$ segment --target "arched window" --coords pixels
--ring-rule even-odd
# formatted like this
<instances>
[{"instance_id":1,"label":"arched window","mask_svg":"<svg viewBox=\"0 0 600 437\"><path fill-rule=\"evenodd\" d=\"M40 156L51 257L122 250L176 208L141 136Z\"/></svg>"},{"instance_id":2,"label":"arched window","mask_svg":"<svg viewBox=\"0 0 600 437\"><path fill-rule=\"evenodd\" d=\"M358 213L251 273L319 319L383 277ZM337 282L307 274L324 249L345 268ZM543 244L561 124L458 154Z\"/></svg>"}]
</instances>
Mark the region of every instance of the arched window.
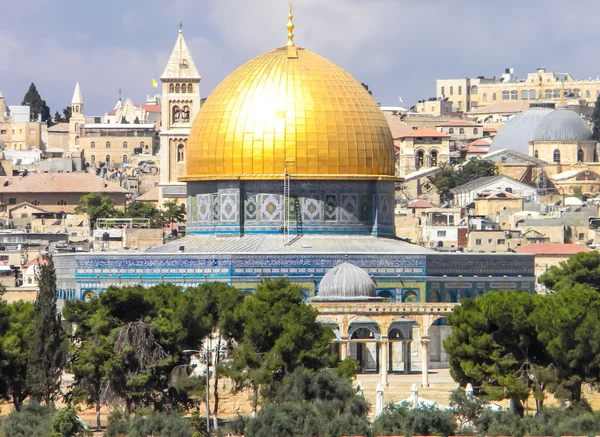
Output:
<instances>
[{"instance_id":1,"label":"arched window","mask_svg":"<svg viewBox=\"0 0 600 437\"><path fill-rule=\"evenodd\" d=\"M111 146L110 142L108 140L106 143L106 148L110 148Z\"/></svg>"},{"instance_id":2,"label":"arched window","mask_svg":"<svg viewBox=\"0 0 600 437\"><path fill-rule=\"evenodd\" d=\"M528 91L526 90L522 90L521 93L521 99L523 100L527 100L528 98Z\"/></svg>"},{"instance_id":3,"label":"arched window","mask_svg":"<svg viewBox=\"0 0 600 437\"><path fill-rule=\"evenodd\" d=\"M537 158L538 158L539 152L538 154L538 150L535 150L534 153L534 157Z\"/></svg>"},{"instance_id":4,"label":"arched window","mask_svg":"<svg viewBox=\"0 0 600 437\"><path fill-rule=\"evenodd\" d=\"M128 157L127 155L123 155L122 159L122 163L125 164L129 163L128 162Z\"/></svg>"},{"instance_id":5,"label":"arched window","mask_svg":"<svg viewBox=\"0 0 600 437\"><path fill-rule=\"evenodd\" d=\"M487 94L485 93L483 93L482 97L482 101L485 101L483 102L487 101Z\"/></svg>"},{"instance_id":6,"label":"arched window","mask_svg":"<svg viewBox=\"0 0 600 437\"><path fill-rule=\"evenodd\" d=\"M418 150L415 157L415 167L417 170L421 168L423 166L424 158L424 154L423 150Z\"/></svg>"},{"instance_id":7,"label":"arched window","mask_svg":"<svg viewBox=\"0 0 600 437\"><path fill-rule=\"evenodd\" d=\"M553 153L553 162L558 163L560 163L560 151L557 149L555 149Z\"/></svg>"},{"instance_id":8,"label":"arched window","mask_svg":"<svg viewBox=\"0 0 600 437\"><path fill-rule=\"evenodd\" d=\"M450 134L454 134L454 128L449 128L448 133Z\"/></svg>"},{"instance_id":9,"label":"arched window","mask_svg":"<svg viewBox=\"0 0 600 437\"><path fill-rule=\"evenodd\" d=\"M531 100L535 100L536 98L536 90L529 90L529 99Z\"/></svg>"},{"instance_id":10,"label":"arched window","mask_svg":"<svg viewBox=\"0 0 600 437\"><path fill-rule=\"evenodd\" d=\"M57 204L62 206L67 205L67 202L64 200L62 199L58 201Z\"/></svg>"},{"instance_id":11,"label":"arched window","mask_svg":"<svg viewBox=\"0 0 600 437\"><path fill-rule=\"evenodd\" d=\"M582 149L579 149L577 153L577 161L580 162L584 162L584 153Z\"/></svg>"},{"instance_id":12,"label":"arched window","mask_svg":"<svg viewBox=\"0 0 600 437\"><path fill-rule=\"evenodd\" d=\"M477 85L472 85L471 88L471 94L473 95L477 95L478 93L478 89Z\"/></svg>"},{"instance_id":13,"label":"arched window","mask_svg":"<svg viewBox=\"0 0 600 437\"><path fill-rule=\"evenodd\" d=\"M75 144L78 145L79 143L79 136L76 136L75 139Z\"/></svg>"},{"instance_id":14,"label":"arched window","mask_svg":"<svg viewBox=\"0 0 600 437\"><path fill-rule=\"evenodd\" d=\"M128 144L127 141L124 141L123 144L123 148L128 148Z\"/></svg>"},{"instance_id":15,"label":"arched window","mask_svg":"<svg viewBox=\"0 0 600 437\"><path fill-rule=\"evenodd\" d=\"M478 128L473 128L473 134L477 135L478 133Z\"/></svg>"},{"instance_id":16,"label":"arched window","mask_svg":"<svg viewBox=\"0 0 600 437\"><path fill-rule=\"evenodd\" d=\"M179 106L175 105L172 110L172 119L173 123L175 123L179 122L180 118L180 110Z\"/></svg>"},{"instance_id":17,"label":"arched window","mask_svg":"<svg viewBox=\"0 0 600 437\"><path fill-rule=\"evenodd\" d=\"M140 148L144 149L142 148L144 148L144 144L145 144L142 140L140 143Z\"/></svg>"},{"instance_id":18,"label":"arched window","mask_svg":"<svg viewBox=\"0 0 600 437\"><path fill-rule=\"evenodd\" d=\"M105 161L108 165L110 162L110 155L106 155L105 160Z\"/></svg>"},{"instance_id":19,"label":"arched window","mask_svg":"<svg viewBox=\"0 0 600 437\"><path fill-rule=\"evenodd\" d=\"M75 123L75 131L77 132L79 129L79 123Z\"/></svg>"},{"instance_id":20,"label":"arched window","mask_svg":"<svg viewBox=\"0 0 600 437\"><path fill-rule=\"evenodd\" d=\"M184 146L183 144L179 144L177 150L177 162L184 162L185 158L185 153Z\"/></svg>"},{"instance_id":21,"label":"arched window","mask_svg":"<svg viewBox=\"0 0 600 437\"><path fill-rule=\"evenodd\" d=\"M92 165L95 165L96 159L95 155L91 155L90 157L90 161Z\"/></svg>"},{"instance_id":22,"label":"arched window","mask_svg":"<svg viewBox=\"0 0 600 437\"><path fill-rule=\"evenodd\" d=\"M438 153L436 150L432 150L430 154L430 166L435 167L438 165Z\"/></svg>"},{"instance_id":23,"label":"arched window","mask_svg":"<svg viewBox=\"0 0 600 437\"><path fill-rule=\"evenodd\" d=\"M518 91L516 90L512 90L511 93L511 100L518 100Z\"/></svg>"},{"instance_id":24,"label":"arched window","mask_svg":"<svg viewBox=\"0 0 600 437\"><path fill-rule=\"evenodd\" d=\"M547 90L549 89L545 90L545 98L548 99L552 99L552 90Z\"/></svg>"},{"instance_id":25,"label":"arched window","mask_svg":"<svg viewBox=\"0 0 600 437\"><path fill-rule=\"evenodd\" d=\"M186 93L187 92L187 88L186 84L182 84L181 87L181 91L182 93Z\"/></svg>"},{"instance_id":26,"label":"arched window","mask_svg":"<svg viewBox=\"0 0 600 437\"><path fill-rule=\"evenodd\" d=\"M36 199L35 199L31 202L33 206L34 204L35 206L40 205L40 201Z\"/></svg>"},{"instance_id":27,"label":"arched window","mask_svg":"<svg viewBox=\"0 0 600 437\"><path fill-rule=\"evenodd\" d=\"M459 130L459 134L464 134L465 132L464 128L460 128Z\"/></svg>"},{"instance_id":28,"label":"arched window","mask_svg":"<svg viewBox=\"0 0 600 437\"><path fill-rule=\"evenodd\" d=\"M555 89L553 92L553 97L556 98L560 98L561 96L561 90L559 89Z\"/></svg>"},{"instance_id":29,"label":"arched window","mask_svg":"<svg viewBox=\"0 0 600 437\"><path fill-rule=\"evenodd\" d=\"M182 114L182 121L185 122L189 122L190 120L190 109L187 105L183 107Z\"/></svg>"},{"instance_id":30,"label":"arched window","mask_svg":"<svg viewBox=\"0 0 600 437\"><path fill-rule=\"evenodd\" d=\"M92 141L90 144L90 148L95 148L95 141Z\"/></svg>"},{"instance_id":31,"label":"arched window","mask_svg":"<svg viewBox=\"0 0 600 437\"><path fill-rule=\"evenodd\" d=\"M169 92L172 93L174 93L174 84L170 84L169 88Z\"/></svg>"},{"instance_id":32,"label":"arched window","mask_svg":"<svg viewBox=\"0 0 600 437\"><path fill-rule=\"evenodd\" d=\"M176 84L175 89L175 93L180 93L180 84Z\"/></svg>"},{"instance_id":33,"label":"arched window","mask_svg":"<svg viewBox=\"0 0 600 437\"><path fill-rule=\"evenodd\" d=\"M188 88L187 92L190 93L194 92L193 91L193 86L192 84L188 84Z\"/></svg>"},{"instance_id":34,"label":"arched window","mask_svg":"<svg viewBox=\"0 0 600 437\"><path fill-rule=\"evenodd\" d=\"M509 100L510 96L510 92L508 91L503 91L502 94L502 100Z\"/></svg>"}]
</instances>

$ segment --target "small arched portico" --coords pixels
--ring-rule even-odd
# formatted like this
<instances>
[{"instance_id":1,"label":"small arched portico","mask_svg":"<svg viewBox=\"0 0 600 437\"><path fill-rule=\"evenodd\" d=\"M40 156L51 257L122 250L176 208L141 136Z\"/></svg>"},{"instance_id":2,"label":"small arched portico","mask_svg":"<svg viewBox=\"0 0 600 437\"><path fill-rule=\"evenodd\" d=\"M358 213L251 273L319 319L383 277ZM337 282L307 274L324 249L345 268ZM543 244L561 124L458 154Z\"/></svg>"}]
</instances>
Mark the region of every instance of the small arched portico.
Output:
<instances>
[{"instance_id":1,"label":"small arched portico","mask_svg":"<svg viewBox=\"0 0 600 437\"><path fill-rule=\"evenodd\" d=\"M358 317L350 322L348 332L349 355L357 360L360 364L360 373L378 373L380 364L379 355L379 344L381 340L381 335L379 326L374 320L367 317Z\"/></svg>"},{"instance_id":2,"label":"small arched portico","mask_svg":"<svg viewBox=\"0 0 600 437\"><path fill-rule=\"evenodd\" d=\"M415 320L406 317L402 317L393 321L390 326L388 332L388 370L393 373L411 373L411 344L413 341L413 328L416 324Z\"/></svg>"}]
</instances>

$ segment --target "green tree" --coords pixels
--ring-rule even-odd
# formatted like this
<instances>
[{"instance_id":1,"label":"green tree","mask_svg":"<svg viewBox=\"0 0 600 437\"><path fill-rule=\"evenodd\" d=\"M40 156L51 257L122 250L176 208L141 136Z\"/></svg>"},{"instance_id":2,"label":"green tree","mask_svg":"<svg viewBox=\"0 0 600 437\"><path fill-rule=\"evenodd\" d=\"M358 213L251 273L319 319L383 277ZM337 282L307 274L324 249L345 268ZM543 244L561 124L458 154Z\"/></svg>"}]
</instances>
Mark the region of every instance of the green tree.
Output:
<instances>
[{"instance_id":1,"label":"green tree","mask_svg":"<svg viewBox=\"0 0 600 437\"><path fill-rule=\"evenodd\" d=\"M46 122L50 117L50 110L46 103L46 101L42 99L34 83L31 84L22 101L21 105L26 105L30 107L30 113L37 118L40 114L42 122Z\"/></svg>"},{"instance_id":2,"label":"green tree","mask_svg":"<svg viewBox=\"0 0 600 437\"><path fill-rule=\"evenodd\" d=\"M123 216L127 218L147 218L151 220L152 226L160 226L160 210L151 203L135 201L127 205L124 212Z\"/></svg>"},{"instance_id":3,"label":"green tree","mask_svg":"<svg viewBox=\"0 0 600 437\"><path fill-rule=\"evenodd\" d=\"M54 400L59 390L61 375L65 359L65 334L61 325L61 319L56 306L56 276L53 263L51 258L48 263L40 266L39 281L39 290L35 305L35 315L32 332L30 354L28 362L27 381L33 399L38 401L43 400L47 405Z\"/></svg>"},{"instance_id":4,"label":"green tree","mask_svg":"<svg viewBox=\"0 0 600 437\"><path fill-rule=\"evenodd\" d=\"M162 209L161 214L162 219L165 224L169 224L171 226L175 223L179 223L185 221L185 212L186 214L185 204L181 203L180 205L177 205L176 202L165 202Z\"/></svg>"},{"instance_id":5,"label":"green tree","mask_svg":"<svg viewBox=\"0 0 600 437\"><path fill-rule=\"evenodd\" d=\"M593 386L600 384L600 327L600 294L586 284L577 284L570 289L541 297L533 315L539 339L543 343L552 363L550 374L545 377L549 380L549 389L559 398L577 402L581 400L583 382L587 382Z\"/></svg>"},{"instance_id":6,"label":"green tree","mask_svg":"<svg viewBox=\"0 0 600 437\"><path fill-rule=\"evenodd\" d=\"M600 288L600 252L596 251L581 252L572 256L565 262L561 262L559 265L550 267L548 271L540 277L540 282L549 289L555 291L570 290L577 284L584 284L596 290Z\"/></svg>"},{"instance_id":7,"label":"green tree","mask_svg":"<svg viewBox=\"0 0 600 437\"><path fill-rule=\"evenodd\" d=\"M49 431L55 411L54 406L43 406L36 402L30 402L25 404L20 411L15 411L0 419L0 434L4 437L24 437L35 436L44 437L49 436Z\"/></svg>"},{"instance_id":8,"label":"green tree","mask_svg":"<svg viewBox=\"0 0 600 437\"><path fill-rule=\"evenodd\" d=\"M458 422L460 430L467 425L474 422L482 413L484 408L482 400L479 397L467 394L463 388L457 388L451 392L449 405L451 408L453 414Z\"/></svg>"},{"instance_id":9,"label":"green tree","mask_svg":"<svg viewBox=\"0 0 600 437\"><path fill-rule=\"evenodd\" d=\"M81 196L79 204L76 208L76 213L84 213L88 215L92 224L94 228L97 218L111 218L119 215L119 213L116 209L114 200L110 196L97 193L90 193L83 196Z\"/></svg>"},{"instance_id":10,"label":"green tree","mask_svg":"<svg viewBox=\"0 0 600 437\"><path fill-rule=\"evenodd\" d=\"M16 411L20 410L23 402L29 393L26 381L27 377L27 368L34 317L34 307L32 303L20 301L8 304L0 299L0 396L6 399L11 399Z\"/></svg>"},{"instance_id":11,"label":"green tree","mask_svg":"<svg viewBox=\"0 0 600 437\"><path fill-rule=\"evenodd\" d=\"M456 429L456 423L452 414L448 411L443 411L435 406L424 406L410 410L406 404L400 405L389 404L375 421L373 425L374 435L384 436L389 435L406 435L410 436L421 435L441 435L446 436L453 435Z\"/></svg>"},{"instance_id":12,"label":"green tree","mask_svg":"<svg viewBox=\"0 0 600 437\"><path fill-rule=\"evenodd\" d=\"M477 391L482 393L492 400L510 399L513 412L520 415L524 414L522 402L529 396L531 381L529 370L530 364L544 366L548 364L544 346L538 339L532 316L537 298L521 291L500 291L486 294L475 299L467 299L454 309L447 319L452 327L451 335L444 341L444 347L449 356L452 377L463 386L470 382Z\"/></svg>"},{"instance_id":13,"label":"green tree","mask_svg":"<svg viewBox=\"0 0 600 437\"><path fill-rule=\"evenodd\" d=\"M593 133L593 140L599 142L600 140L600 94L597 98L592 115Z\"/></svg>"},{"instance_id":14,"label":"green tree","mask_svg":"<svg viewBox=\"0 0 600 437\"><path fill-rule=\"evenodd\" d=\"M495 165L492 161L482 159L475 157L457 166L452 166L446 163L440 164L440 172L433 178L433 183L442 197L446 197L451 189L482 177L491 176L497 174L497 169Z\"/></svg>"},{"instance_id":15,"label":"green tree","mask_svg":"<svg viewBox=\"0 0 600 437\"><path fill-rule=\"evenodd\" d=\"M251 437L292 436L314 436L371 435L368 419L369 406L363 397L356 396L350 379L338 376L336 372L328 370L313 372L300 367L270 388L270 393L261 409L254 418L249 421L245 428L245 434Z\"/></svg>"},{"instance_id":16,"label":"green tree","mask_svg":"<svg viewBox=\"0 0 600 437\"><path fill-rule=\"evenodd\" d=\"M61 121L69 123L67 122L69 122L72 115L72 107L70 106L68 106L64 108L62 112L63 112L63 116Z\"/></svg>"},{"instance_id":17,"label":"green tree","mask_svg":"<svg viewBox=\"0 0 600 437\"><path fill-rule=\"evenodd\" d=\"M231 361L227 373L234 381L236 390L251 388L253 395L253 412L257 409L259 389L301 367L316 370L324 367L331 363L330 342L333 337L333 331L316 321L317 311L304 302L304 296L300 289L284 280L266 280L263 284L259 285L253 294L249 295L238 308L237 317L244 323L241 339L231 353Z\"/></svg>"},{"instance_id":18,"label":"green tree","mask_svg":"<svg viewBox=\"0 0 600 437\"><path fill-rule=\"evenodd\" d=\"M55 412L50 428L51 432L50 437L73 437L86 435L85 428L81 420L72 406L67 406Z\"/></svg>"}]
</instances>

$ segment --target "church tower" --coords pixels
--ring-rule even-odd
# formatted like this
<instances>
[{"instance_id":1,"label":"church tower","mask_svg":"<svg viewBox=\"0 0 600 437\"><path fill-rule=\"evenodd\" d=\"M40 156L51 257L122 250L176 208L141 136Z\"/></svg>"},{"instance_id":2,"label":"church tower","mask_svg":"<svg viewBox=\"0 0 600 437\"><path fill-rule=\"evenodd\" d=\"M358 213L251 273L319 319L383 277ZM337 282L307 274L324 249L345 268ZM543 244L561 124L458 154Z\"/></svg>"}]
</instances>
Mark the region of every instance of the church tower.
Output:
<instances>
[{"instance_id":1,"label":"church tower","mask_svg":"<svg viewBox=\"0 0 600 437\"><path fill-rule=\"evenodd\" d=\"M160 170L159 201L161 205L166 201L174 201L178 203L184 203L186 198L186 183L178 182L178 178L185 176L185 162L187 158L187 142L192 124L200 108L200 94L199 89L201 78L197 70L182 33L182 24L180 26L178 37L165 69L160 78L162 83L160 150Z\"/></svg>"},{"instance_id":2,"label":"church tower","mask_svg":"<svg viewBox=\"0 0 600 437\"><path fill-rule=\"evenodd\" d=\"M71 107L72 114L69 123L69 147L72 149L79 146L79 139L81 134L81 130L85 124L84 109L84 102L79 83L78 81L72 98Z\"/></svg>"}]
</instances>

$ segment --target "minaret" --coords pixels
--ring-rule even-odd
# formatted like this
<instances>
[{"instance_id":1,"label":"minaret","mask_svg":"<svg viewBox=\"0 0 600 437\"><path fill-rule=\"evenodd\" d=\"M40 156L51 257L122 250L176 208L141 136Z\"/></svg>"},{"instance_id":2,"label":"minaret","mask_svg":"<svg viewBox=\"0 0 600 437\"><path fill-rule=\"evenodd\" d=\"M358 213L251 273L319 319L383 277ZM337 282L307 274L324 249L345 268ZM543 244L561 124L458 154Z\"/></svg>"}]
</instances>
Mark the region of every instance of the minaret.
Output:
<instances>
[{"instance_id":1,"label":"minaret","mask_svg":"<svg viewBox=\"0 0 600 437\"><path fill-rule=\"evenodd\" d=\"M185 202L186 196L186 184L177 180L185 175L186 145L192 124L200 108L200 97L199 88L201 77L198 72L182 33L182 25L180 24L179 32L176 42L161 78L162 86L161 115L160 150L160 164L161 168L160 177L159 201L161 205L165 201Z\"/></svg>"},{"instance_id":2,"label":"minaret","mask_svg":"<svg viewBox=\"0 0 600 437\"><path fill-rule=\"evenodd\" d=\"M85 124L84 109L84 102L79 82L77 82L72 99L71 106L72 114L69 123L69 147L72 149L79 146L79 138L81 134L81 130Z\"/></svg>"}]
</instances>

